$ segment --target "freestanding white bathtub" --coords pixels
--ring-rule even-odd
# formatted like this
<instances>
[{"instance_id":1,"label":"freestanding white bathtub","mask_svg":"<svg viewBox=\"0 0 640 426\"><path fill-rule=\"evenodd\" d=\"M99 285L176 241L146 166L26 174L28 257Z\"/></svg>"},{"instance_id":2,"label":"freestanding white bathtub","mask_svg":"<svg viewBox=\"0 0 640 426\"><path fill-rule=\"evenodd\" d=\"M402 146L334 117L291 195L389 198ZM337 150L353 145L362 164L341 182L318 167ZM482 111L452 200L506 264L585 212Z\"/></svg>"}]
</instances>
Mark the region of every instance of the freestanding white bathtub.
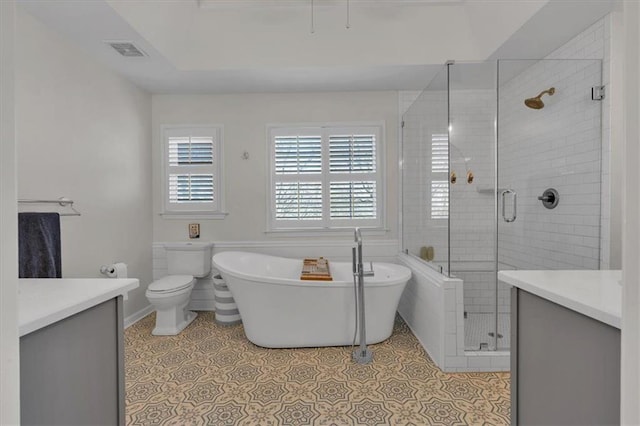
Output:
<instances>
[{"instance_id":1,"label":"freestanding white bathtub","mask_svg":"<svg viewBox=\"0 0 640 426\"><path fill-rule=\"evenodd\" d=\"M271 348L315 347L324 346L345 346L353 343L355 329L355 308L352 263L340 262L329 262L333 281L304 281L299 279L302 267L302 260L284 258L245 252L223 252L213 256L213 264L219 270L234 298L241 316L247 338L256 345ZM402 293L412 272L404 266L387 263L373 263L374 277L365 277L365 295L366 335L368 344L378 343L388 338L392 332L396 310Z\"/></svg>"}]
</instances>

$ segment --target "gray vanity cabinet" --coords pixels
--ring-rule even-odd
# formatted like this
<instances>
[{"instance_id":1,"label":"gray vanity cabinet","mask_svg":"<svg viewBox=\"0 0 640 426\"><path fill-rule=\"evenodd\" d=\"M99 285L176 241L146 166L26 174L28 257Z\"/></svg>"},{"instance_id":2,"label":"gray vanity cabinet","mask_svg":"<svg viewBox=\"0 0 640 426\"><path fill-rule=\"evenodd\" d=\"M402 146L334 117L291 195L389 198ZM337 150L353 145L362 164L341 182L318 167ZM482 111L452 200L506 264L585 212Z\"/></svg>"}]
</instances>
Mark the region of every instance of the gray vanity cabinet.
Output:
<instances>
[{"instance_id":1,"label":"gray vanity cabinet","mask_svg":"<svg viewBox=\"0 0 640 426\"><path fill-rule=\"evenodd\" d=\"M40 329L20 337L20 370L21 424L28 425L124 425L124 350L122 296L118 296Z\"/></svg>"},{"instance_id":2,"label":"gray vanity cabinet","mask_svg":"<svg viewBox=\"0 0 640 426\"><path fill-rule=\"evenodd\" d=\"M513 286L511 300L511 330L512 335L511 362L512 425L620 425L620 330L604 323L517 288Z\"/></svg>"}]
</instances>

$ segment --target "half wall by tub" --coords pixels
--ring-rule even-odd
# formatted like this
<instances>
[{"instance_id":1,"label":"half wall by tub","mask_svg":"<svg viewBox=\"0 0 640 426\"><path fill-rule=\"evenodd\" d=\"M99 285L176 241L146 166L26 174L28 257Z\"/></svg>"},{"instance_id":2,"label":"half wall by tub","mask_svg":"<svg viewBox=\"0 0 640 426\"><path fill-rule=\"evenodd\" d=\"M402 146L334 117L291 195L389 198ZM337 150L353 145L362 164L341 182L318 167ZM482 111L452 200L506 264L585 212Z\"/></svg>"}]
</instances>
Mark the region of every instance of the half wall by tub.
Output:
<instances>
[{"instance_id":1,"label":"half wall by tub","mask_svg":"<svg viewBox=\"0 0 640 426\"><path fill-rule=\"evenodd\" d=\"M291 259L246 252L223 252L213 256L213 264L222 274L237 304L248 339L256 345L271 348L314 347L325 346L344 346L353 344L355 330L355 308L352 264L344 262L330 262L333 281L304 281L299 279L303 261L299 259ZM367 344L382 342L391 335L396 311L402 293L412 272L404 266L387 263L373 263L374 277L365 277L365 304Z\"/></svg>"}]
</instances>

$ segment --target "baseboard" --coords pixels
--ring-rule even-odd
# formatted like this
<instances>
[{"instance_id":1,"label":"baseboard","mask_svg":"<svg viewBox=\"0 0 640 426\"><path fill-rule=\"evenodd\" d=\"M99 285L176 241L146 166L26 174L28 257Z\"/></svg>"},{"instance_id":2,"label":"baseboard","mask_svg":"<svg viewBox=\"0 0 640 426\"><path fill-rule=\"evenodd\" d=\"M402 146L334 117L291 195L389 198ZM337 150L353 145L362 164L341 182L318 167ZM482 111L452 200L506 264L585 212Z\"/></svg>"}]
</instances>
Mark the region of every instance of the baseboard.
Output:
<instances>
[{"instance_id":1,"label":"baseboard","mask_svg":"<svg viewBox=\"0 0 640 426\"><path fill-rule=\"evenodd\" d=\"M153 305L149 305L144 308L130 315L124 319L124 327L125 329L131 326L154 311Z\"/></svg>"},{"instance_id":2,"label":"baseboard","mask_svg":"<svg viewBox=\"0 0 640 426\"><path fill-rule=\"evenodd\" d=\"M187 309L193 311L215 311L215 302L213 298L210 300L191 300L189 304Z\"/></svg>"}]
</instances>

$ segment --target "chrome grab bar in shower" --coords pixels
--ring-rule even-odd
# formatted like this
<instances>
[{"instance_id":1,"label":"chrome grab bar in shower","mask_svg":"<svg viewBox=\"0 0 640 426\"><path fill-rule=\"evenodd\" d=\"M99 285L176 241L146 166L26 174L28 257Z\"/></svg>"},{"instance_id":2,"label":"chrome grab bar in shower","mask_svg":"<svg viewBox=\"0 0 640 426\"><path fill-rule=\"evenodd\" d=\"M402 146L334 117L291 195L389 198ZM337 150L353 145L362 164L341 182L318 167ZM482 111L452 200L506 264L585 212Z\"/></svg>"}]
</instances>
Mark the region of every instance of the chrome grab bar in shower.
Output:
<instances>
[{"instance_id":1,"label":"chrome grab bar in shower","mask_svg":"<svg viewBox=\"0 0 640 426\"><path fill-rule=\"evenodd\" d=\"M511 189L507 189L502 192L502 216L504 221L510 223L515 221L517 217L517 192ZM506 216L506 194L512 194L512 216L508 218Z\"/></svg>"}]
</instances>

